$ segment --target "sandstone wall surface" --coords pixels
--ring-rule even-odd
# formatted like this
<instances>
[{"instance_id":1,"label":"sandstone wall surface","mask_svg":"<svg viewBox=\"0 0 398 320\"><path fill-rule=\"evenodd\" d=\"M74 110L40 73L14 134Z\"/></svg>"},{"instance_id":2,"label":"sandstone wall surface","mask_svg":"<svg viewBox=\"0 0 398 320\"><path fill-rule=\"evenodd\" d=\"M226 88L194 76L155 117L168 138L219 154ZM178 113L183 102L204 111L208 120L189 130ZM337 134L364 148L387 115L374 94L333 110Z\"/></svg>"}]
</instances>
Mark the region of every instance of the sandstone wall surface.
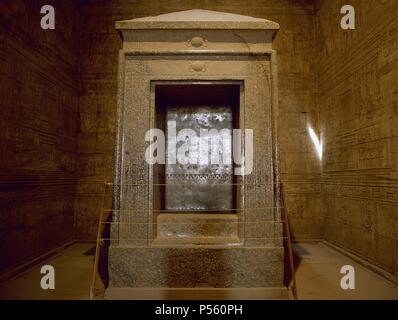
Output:
<instances>
[{"instance_id":1,"label":"sandstone wall surface","mask_svg":"<svg viewBox=\"0 0 398 320\"><path fill-rule=\"evenodd\" d=\"M398 272L398 86L398 2L393 0L379 1L350 1L356 10L356 30L343 31L340 27L340 9L344 3L338 0L327 0L316 3L319 85L320 126L324 148L322 183L322 198L325 223L324 237L329 241L353 252L395 274Z\"/></svg>"},{"instance_id":2,"label":"sandstone wall surface","mask_svg":"<svg viewBox=\"0 0 398 320\"><path fill-rule=\"evenodd\" d=\"M78 25L79 10L75 3L71 1L6 0L0 2L0 172L0 272L8 270L14 266L30 260L74 238L74 201L77 149L79 84L78 79L79 30ZM56 29L43 31L40 26L40 7L46 4L54 5L56 12Z\"/></svg>"}]
</instances>

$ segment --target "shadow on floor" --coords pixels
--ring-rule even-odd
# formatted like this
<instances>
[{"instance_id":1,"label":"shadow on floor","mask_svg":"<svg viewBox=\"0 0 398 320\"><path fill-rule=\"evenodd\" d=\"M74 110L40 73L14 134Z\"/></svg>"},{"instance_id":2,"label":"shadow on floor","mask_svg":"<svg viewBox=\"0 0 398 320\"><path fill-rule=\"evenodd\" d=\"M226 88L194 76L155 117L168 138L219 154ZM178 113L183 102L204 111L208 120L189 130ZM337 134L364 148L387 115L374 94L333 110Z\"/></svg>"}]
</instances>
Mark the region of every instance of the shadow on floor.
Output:
<instances>
[{"instance_id":1,"label":"shadow on floor","mask_svg":"<svg viewBox=\"0 0 398 320\"><path fill-rule=\"evenodd\" d=\"M292 278L290 262L288 248L286 241L288 240L284 240L285 244L284 245L284 286L288 288L292 285ZM301 256L309 255L309 252L303 248L298 245L293 248L292 247L293 258L293 262L294 270L298 269L302 260ZM284 231L284 238L286 237Z\"/></svg>"}]
</instances>

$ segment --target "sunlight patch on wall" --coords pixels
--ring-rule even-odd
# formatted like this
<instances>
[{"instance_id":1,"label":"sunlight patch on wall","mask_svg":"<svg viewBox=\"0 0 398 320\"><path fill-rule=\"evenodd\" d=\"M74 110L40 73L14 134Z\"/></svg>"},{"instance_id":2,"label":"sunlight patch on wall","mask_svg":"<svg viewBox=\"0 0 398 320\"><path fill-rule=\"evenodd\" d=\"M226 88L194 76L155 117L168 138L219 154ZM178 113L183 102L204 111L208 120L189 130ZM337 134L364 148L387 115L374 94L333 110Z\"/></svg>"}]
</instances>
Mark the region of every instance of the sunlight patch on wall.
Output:
<instances>
[{"instance_id":1,"label":"sunlight patch on wall","mask_svg":"<svg viewBox=\"0 0 398 320\"><path fill-rule=\"evenodd\" d=\"M321 160L322 158L323 151L323 147L322 143L316 134L314 130L310 127L308 127L308 131L312 141L316 149L318 155Z\"/></svg>"}]
</instances>

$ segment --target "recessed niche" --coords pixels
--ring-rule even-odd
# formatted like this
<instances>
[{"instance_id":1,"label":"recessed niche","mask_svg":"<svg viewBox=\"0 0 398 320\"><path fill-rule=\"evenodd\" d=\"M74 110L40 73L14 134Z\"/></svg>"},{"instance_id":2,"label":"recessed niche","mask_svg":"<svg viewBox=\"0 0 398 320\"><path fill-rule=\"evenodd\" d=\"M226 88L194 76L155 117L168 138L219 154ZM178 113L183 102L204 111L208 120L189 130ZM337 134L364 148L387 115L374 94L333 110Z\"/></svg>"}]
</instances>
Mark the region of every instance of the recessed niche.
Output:
<instances>
[{"instance_id":1,"label":"recessed niche","mask_svg":"<svg viewBox=\"0 0 398 320\"><path fill-rule=\"evenodd\" d=\"M232 156L232 129L239 129L239 107L242 82L227 82L154 82L155 104L155 119L157 127L165 132L166 142L166 165L158 165L154 172L155 191L154 196L154 203L158 201L160 212L189 213L234 213L236 206L236 180L233 173L234 166ZM180 163L178 155L184 150L185 163ZM176 160L172 161L173 153Z\"/></svg>"}]
</instances>

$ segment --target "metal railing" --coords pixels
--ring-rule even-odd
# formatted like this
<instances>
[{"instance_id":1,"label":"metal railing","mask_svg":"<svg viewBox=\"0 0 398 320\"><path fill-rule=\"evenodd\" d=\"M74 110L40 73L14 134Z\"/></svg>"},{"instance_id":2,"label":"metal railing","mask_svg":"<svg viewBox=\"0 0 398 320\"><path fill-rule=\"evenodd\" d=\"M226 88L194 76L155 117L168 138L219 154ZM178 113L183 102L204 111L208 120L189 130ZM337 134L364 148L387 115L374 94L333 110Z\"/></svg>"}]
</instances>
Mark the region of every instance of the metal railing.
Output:
<instances>
[{"instance_id":1,"label":"metal railing","mask_svg":"<svg viewBox=\"0 0 398 320\"><path fill-rule=\"evenodd\" d=\"M286 194L282 182L280 185L281 205L277 207L273 206L268 207L248 208L244 208L225 210L230 212L237 213L261 210L269 210L280 209L281 214L277 219L269 220L237 221L207 222L173 222L169 221L164 223L166 225L213 225L221 224L226 225L232 224L236 226L254 224L283 224L283 234L273 237L244 237L244 241L273 241L282 242L286 251L286 257L288 260L291 280L292 284L286 284L291 288L294 299L298 299L292 245L289 221L289 217L286 202ZM138 210L130 209L126 210L105 209L105 198L109 189L115 186L111 183L104 183L102 192L101 209L99 216L97 235L90 291L90 298L93 299L101 298L104 293L105 287L100 278L99 269L99 264L101 253L101 249L104 249L105 242L118 241L144 241L149 239L137 237L114 239L110 236L105 238L104 234L105 228L114 225L138 226L147 225L158 225L162 224L158 222L128 221L109 221L109 215L113 215L115 212L120 216L126 212L131 213ZM154 210L158 213L163 213L168 212L167 210ZM138 209L146 211L149 209ZM138 183L136 186L140 186Z\"/></svg>"}]
</instances>

